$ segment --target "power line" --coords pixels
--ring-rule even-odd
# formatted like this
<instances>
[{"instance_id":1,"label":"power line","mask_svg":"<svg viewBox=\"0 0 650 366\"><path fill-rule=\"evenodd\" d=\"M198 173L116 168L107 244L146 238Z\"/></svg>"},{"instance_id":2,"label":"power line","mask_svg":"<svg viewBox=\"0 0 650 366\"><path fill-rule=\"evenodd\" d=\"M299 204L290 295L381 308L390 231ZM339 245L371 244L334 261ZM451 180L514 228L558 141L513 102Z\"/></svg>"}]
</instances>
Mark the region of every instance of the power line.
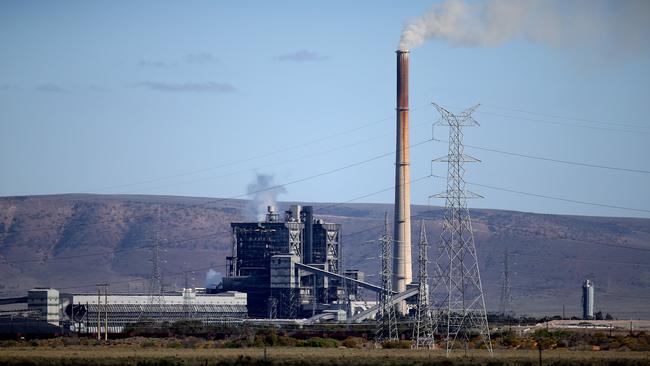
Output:
<instances>
[{"instance_id":1,"label":"power line","mask_svg":"<svg viewBox=\"0 0 650 366\"><path fill-rule=\"evenodd\" d=\"M557 159L513 152L482 147L479 146L467 144L464 146L479 150L497 153L514 156L538 160L580 166L595 168L605 169L638 173L650 174L650 170L626 168L596 164ZM443 142L447 143L449 142L444 140L438 139L434 139L434 141Z\"/></svg>"},{"instance_id":2,"label":"power line","mask_svg":"<svg viewBox=\"0 0 650 366\"><path fill-rule=\"evenodd\" d=\"M526 192L515 190L505 188L482 184L467 181L467 184L469 184L486 188L529 196L548 199L572 203L601 207L618 209L646 213L650 213L650 210L644 209L633 208L621 206L607 204L576 200L546 195Z\"/></svg>"},{"instance_id":3,"label":"power line","mask_svg":"<svg viewBox=\"0 0 650 366\"><path fill-rule=\"evenodd\" d=\"M203 168L188 172L169 175L150 179L132 183L110 186L98 189L87 191L81 193L90 193L98 191L103 191L118 188L130 187L133 186L158 182L160 181L192 175L223 168L230 166L234 166L248 162L280 154L306 146L333 138L347 133L356 131L377 123L388 120L388 118L384 118L355 128L302 143L288 147L247 158L228 162L211 167Z\"/></svg>"},{"instance_id":4,"label":"power line","mask_svg":"<svg viewBox=\"0 0 650 366\"><path fill-rule=\"evenodd\" d=\"M302 156L296 159L295 158L287 161L278 163L265 165L265 167L275 166L295 161L299 159L311 158L312 157L328 153L360 144L369 141L389 135L391 133L387 133L379 135L370 138L354 142L354 143L345 145L308 156ZM193 180L181 183L180 184L185 184L205 180L225 177L237 174L243 172L254 171L260 169L258 168L247 169L233 172L215 177L211 177ZM51 229L53 226L43 226L45 227L30 228L22 230L11 230L6 232L0 233L0 235L5 235L9 233L13 233L29 231L35 231L47 229ZM112 221L100 221L102 222L79 224L72 226L82 226L100 224L111 222ZM155 187L155 189L178 185L178 183L161 187ZM120 192L117 194L125 194L131 192L125 191L124 192ZM127 218L129 220L138 218L138 216ZM427 123L420 123L413 126L420 126ZM39 262L39 260L34 260L34 262ZM184 209L188 207L184 207L179 209ZM60 225L56 225L58 228ZM227 200L228 198L222 199ZM272 189L276 187L271 187ZM392 187L388 189L394 188Z\"/></svg>"},{"instance_id":5,"label":"power line","mask_svg":"<svg viewBox=\"0 0 650 366\"><path fill-rule=\"evenodd\" d=\"M355 197L346 201L327 205L319 207L315 210L316 212L324 210L344 204L349 203L365 198L381 193L392 190L396 187L394 185L389 187L376 191L370 193ZM431 175L427 175L415 179L411 179L408 184L412 184L418 182L431 177Z\"/></svg>"},{"instance_id":6,"label":"power line","mask_svg":"<svg viewBox=\"0 0 650 366\"><path fill-rule=\"evenodd\" d=\"M617 262L609 260L603 260L580 258L570 258L563 256L555 256L553 257L564 261L577 262L584 262L605 263L614 265L637 266L650 266L650 263L643 263L621 262ZM510 255L515 256L524 256L528 257L539 258L539 255L518 253L512 253L511 251ZM547 256L546 254L543 255ZM611 246L614 247L616 246Z\"/></svg>"},{"instance_id":7,"label":"power line","mask_svg":"<svg viewBox=\"0 0 650 366\"><path fill-rule=\"evenodd\" d=\"M519 116L514 116L505 114L482 111L477 111L477 113L512 119L523 121L539 123L557 125L572 127L577 128L584 128L588 129L605 131L616 132L630 133L637 134L650 134L650 131L644 131L624 129L601 127L595 126L581 125L552 121L530 118Z\"/></svg>"},{"instance_id":8,"label":"power line","mask_svg":"<svg viewBox=\"0 0 650 366\"><path fill-rule=\"evenodd\" d=\"M348 169L363 165L376 160L392 155L396 151L392 151L370 157L370 158L339 167L324 171L319 173L261 189L225 198L212 199L204 202L188 205L171 210L171 212L174 212L196 207L208 206L207 205L240 198L266 191L273 190L287 186L292 185L335 173ZM58 227L60 225L51 226L45 226L32 228L28 228L20 230L10 230L0 234L5 235L20 232L29 232L50 229ZM88 226L114 222L117 219L109 219L95 222L85 223L79 223L73 226ZM410 145L409 148L417 147L433 140L427 139ZM125 220L126 221L149 216L147 215L135 215Z\"/></svg>"},{"instance_id":9,"label":"power line","mask_svg":"<svg viewBox=\"0 0 650 366\"><path fill-rule=\"evenodd\" d=\"M609 243L590 241L567 237L557 237L551 239L561 240L576 241L585 244L592 245L596 245L608 247L612 247L618 249L625 249L641 251L650 251L650 248L645 248L628 246L620 245L613 245ZM537 236L541 236L538 232L521 228L495 224L486 222L485 224L489 226L496 227L513 231L519 231L524 233L533 235ZM475 231L481 231L486 233L493 234L491 231L474 228Z\"/></svg>"},{"instance_id":10,"label":"power line","mask_svg":"<svg viewBox=\"0 0 650 366\"><path fill-rule=\"evenodd\" d=\"M572 120L591 123L610 125L626 127L638 128L642 128L646 129L650 128L650 126L647 126L635 124L629 124L610 122L602 121L591 119L572 117L562 116L530 111L514 108L501 107L492 105L485 105L489 108L499 109L529 114L544 117L552 118L557 119Z\"/></svg>"},{"instance_id":11,"label":"power line","mask_svg":"<svg viewBox=\"0 0 650 366\"><path fill-rule=\"evenodd\" d=\"M616 249L625 249L641 251L650 251L650 248L646 248L618 245L613 245L609 243L605 243L568 237L558 237L550 239L573 241L589 245L596 245L615 248ZM492 223L486 221L485 225L496 227L513 231L518 231L523 233L541 237L541 236L538 232L531 230ZM433 219L428 215L435 212L441 212L443 208L436 208L438 209L424 211L411 215L411 220L422 219ZM346 234L346 238L363 234L369 232L375 231L381 228L381 225L377 225L358 231L352 233ZM478 228L473 228L473 230L484 232L489 234L493 234L495 233L488 230L482 230ZM476 221L476 219L472 219L472 221Z\"/></svg>"},{"instance_id":12,"label":"power line","mask_svg":"<svg viewBox=\"0 0 650 366\"><path fill-rule=\"evenodd\" d=\"M331 149L318 152L311 154L302 154L297 157L292 157L291 159L270 164L264 165L264 168L274 167L296 162L301 160L312 159L317 156L326 155L333 152L360 145L360 144L375 140L392 134L394 132L389 132L368 138L356 141L352 143L336 147ZM204 181L218 179L236 175L242 173L259 171L261 167L253 167L255 168L250 168L238 170L215 176L199 178L160 186L152 187L130 191L125 191L117 192L117 194L123 194L134 193L172 187ZM418 127L430 123L426 122L424 123L415 124L414 127Z\"/></svg>"},{"instance_id":13,"label":"power line","mask_svg":"<svg viewBox=\"0 0 650 366\"><path fill-rule=\"evenodd\" d=\"M314 139L287 147L246 158L196 170L149 179L137 182L115 185L87 191L81 193L91 193L99 191L104 191L117 188L122 188L157 182L197 174L230 166L236 165L277 155L304 147L308 147L316 143L324 141L360 130L382 122L394 119L394 115L377 120L352 128ZM425 104L413 108L413 111L429 105Z\"/></svg>"}]
</instances>

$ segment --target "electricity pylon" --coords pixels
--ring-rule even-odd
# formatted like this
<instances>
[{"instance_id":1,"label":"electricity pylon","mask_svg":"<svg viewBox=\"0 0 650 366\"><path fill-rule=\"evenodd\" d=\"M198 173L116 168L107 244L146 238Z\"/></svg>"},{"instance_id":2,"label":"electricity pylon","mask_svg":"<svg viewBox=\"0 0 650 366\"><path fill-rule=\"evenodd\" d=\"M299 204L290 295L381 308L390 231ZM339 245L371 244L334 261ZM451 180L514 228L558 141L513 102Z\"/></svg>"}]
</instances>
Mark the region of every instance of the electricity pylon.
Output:
<instances>
[{"instance_id":1,"label":"electricity pylon","mask_svg":"<svg viewBox=\"0 0 650 366\"><path fill-rule=\"evenodd\" d=\"M160 220L160 207L158 207L155 219L153 220L152 229L153 232L152 255L151 259L152 263L152 270L149 285L148 294L149 298L148 303L149 312L157 318L154 314L163 315L164 300L162 282L162 278L160 266L160 240L159 236Z\"/></svg>"},{"instance_id":2,"label":"electricity pylon","mask_svg":"<svg viewBox=\"0 0 650 366\"><path fill-rule=\"evenodd\" d=\"M376 318L375 344L380 344L385 341L398 340L398 334L395 309L393 303L391 256L391 250L392 240L389 229L387 214L385 214L384 223L384 232L380 238L381 250L381 290L379 294L379 303L378 312Z\"/></svg>"},{"instance_id":3,"label":"electricity pylon","mask_svg":"<svg viewBox=\"0 0 650 366\"><path fill-rule=\"evenodd\" d=\"M419 268L418 279L418 299L414 324L413 335L413 341L412 348L417 349L433 349L435 344L434 335L434 328L429 299L428 273L427 269L428 263L428 244L424 222L425 221L421 221L420 226L419 252L418 261Z\"/></svg>"},{"instance_id":4,"label":"electricity pylon","mask_svg":"<svg viewBox=\"0 0 650 366\"><path fill-rule=\"evenodd\" d=\"M502 281L503 279L501 295L500 313L504 318L511 315L511 304L512 300L511 293L511 275L509 269L509 254L507 246L504 252L504 267L502 275Z\"/></svg>"},{"instance_id":5,"label":"electricity pylon","mask_svg":"<svg viewBox=\"0 0 650 366\"><path fill-rule=\"evenodd\" d=\"M470 108L456 115L437 104L432 103L441 115L441 119L434 125L450 127L449 150L446 156L433 160L435 162L446 162L448 166L446 191L432 197L445 198L445 210L435 266L433 300L435 304L437 329L442 334L447 356L456 347L463 345L466 349L473 334L477 334L492 356L492 349L476 250L467 199L482 197L465 189L464 172L463 164L467 162L478 162L479 160L465 154L463 150L463 136L462 127L479 125L470 115L479 105Z\"/></svg>"},{"instance_id":6,"label":"electricity pylon","mask_svg":"<svg viewBox=\"0 0 650 366\"><path fill-rule=\"evenodd\" d=\"M193 291L190 285L190 280L194 280L194 271L192 271L187 263L185 263L183 273L184 278L183 299L183 311L187 320L193 317L192 295Z\"/></svg>"}]
</instances>

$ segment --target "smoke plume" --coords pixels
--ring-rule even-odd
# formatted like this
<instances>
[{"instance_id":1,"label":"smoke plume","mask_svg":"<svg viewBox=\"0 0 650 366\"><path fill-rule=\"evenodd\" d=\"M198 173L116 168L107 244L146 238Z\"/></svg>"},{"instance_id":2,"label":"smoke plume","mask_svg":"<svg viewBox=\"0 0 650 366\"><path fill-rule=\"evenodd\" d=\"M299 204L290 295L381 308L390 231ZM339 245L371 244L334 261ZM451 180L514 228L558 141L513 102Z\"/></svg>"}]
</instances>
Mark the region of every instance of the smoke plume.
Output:
<instances>
[{"instance_id":1,"label":"smoke plume","mask_svg":"<svg viewBox=\"0 0 650 366\"><path fill-rule=\"evenodd\" d=\"M448 0L434 6L422 16L408 22L401 35L399 49L404 50L414 48L431 39L440 39L458 46L497 46L513 40L522 39L557 47L590 46L605 50L609 53L629 52L647 49L647 36L650 30L650 0L628 0L624 1L606 0L488 0L484 2L466 2L462 0Z\"/></svg>"},{"instance_id":2,"label":"smoke plume","mask_svg":"<svg viewBox=\"0 0 650 366\"><path fill-rule=\"evenodd\" d=\"M210 268L206 274L204 286L206 288L208 288L214 285L216 285L220 283L222 279L222 274Z\"/></svg>"},{"instance_id":3,"label":"smoke plume","mask_svg":"<svg viewBox=\"0 0 650 366\"><path fill-rule=\"evenodd\" d=\"M249 204L249 210L254 216L257 221L263 221L267 210L267 206L275 206L277 196L282 193L286 193L285 188L281 185L273 185L273 175L257 174L256 180L247 185L247 193L253 197Z\"/></svg>"}]
</instances>

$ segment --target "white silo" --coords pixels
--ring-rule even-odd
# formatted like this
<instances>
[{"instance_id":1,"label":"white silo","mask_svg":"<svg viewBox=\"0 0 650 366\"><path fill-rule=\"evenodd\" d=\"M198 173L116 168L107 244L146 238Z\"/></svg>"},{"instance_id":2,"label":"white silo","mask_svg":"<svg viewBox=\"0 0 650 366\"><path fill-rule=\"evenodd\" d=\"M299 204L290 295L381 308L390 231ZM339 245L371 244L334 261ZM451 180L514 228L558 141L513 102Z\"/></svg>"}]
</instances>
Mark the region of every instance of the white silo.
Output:
<instances>
[{"instance_id":1,"label":"white silo","mask_svg":"<svg viewBox=\"0 0 650 366\"><path fill-rule=\"evenodd\" d=\"M587 320L594 318L594 286L591 280L588 279L584 281L582 288L582 299L583 319Z\"/></svg>"}]
</instances>

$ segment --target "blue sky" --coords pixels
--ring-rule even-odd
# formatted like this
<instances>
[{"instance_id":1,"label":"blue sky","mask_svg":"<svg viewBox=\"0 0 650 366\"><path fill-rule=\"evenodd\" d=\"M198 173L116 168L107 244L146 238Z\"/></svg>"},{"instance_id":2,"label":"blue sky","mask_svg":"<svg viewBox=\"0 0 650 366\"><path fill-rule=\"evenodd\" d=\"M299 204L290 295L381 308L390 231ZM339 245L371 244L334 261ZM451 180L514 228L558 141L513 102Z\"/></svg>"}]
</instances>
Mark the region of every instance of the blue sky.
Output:
<instances>
[{"instance_id":1,"label":"blue sky","mask_svg":"<svg viewBox=\"0 0 650 366\"><path fill-rule=\"evenodd\" d=\"M272 174L277 184L295 181L387 153L394 149L395 51L405 22L426 12L436 2L342 1L314 2L284 1L267 2L51 1L4 1L0 3L0 150L3 158L0 192L3 196L81 192L157 194L217 197L241 197L257 173ZM644 48L621 52L600 45L597 35L588 45L550 46L519 37L491 47L465 47L434 38L411 51L411 143L431 138L431 125L439 116L429 104L433 100L457 112L476 103L482 104L474 116L482 127L466 129L465 140L469 145L541 157L650 171L650 122L645 111L650 101L650 51ZM483 161L467 167L468 182L579 201L650 210L650 174L591 168L511 156L467 147L466 152ZM280 201L342 202L393 186L394 157L387 157L288 186ZM472 185L467 188L486 197L470 206L550 213L650 217L650 213L544 199ZM431 159L446 154L445 143L431 142L412 148L412 180L431 174ZM412 184L412 203L428 204L428 196L444 190L444 181L430 177ZM388 191L359 200L363 202L392 202L393 193ZM447 139L447 129L435 128L436 138ZM444 176L447 167L436 164L433 173Z\"/></svg>"}]
</instances>

